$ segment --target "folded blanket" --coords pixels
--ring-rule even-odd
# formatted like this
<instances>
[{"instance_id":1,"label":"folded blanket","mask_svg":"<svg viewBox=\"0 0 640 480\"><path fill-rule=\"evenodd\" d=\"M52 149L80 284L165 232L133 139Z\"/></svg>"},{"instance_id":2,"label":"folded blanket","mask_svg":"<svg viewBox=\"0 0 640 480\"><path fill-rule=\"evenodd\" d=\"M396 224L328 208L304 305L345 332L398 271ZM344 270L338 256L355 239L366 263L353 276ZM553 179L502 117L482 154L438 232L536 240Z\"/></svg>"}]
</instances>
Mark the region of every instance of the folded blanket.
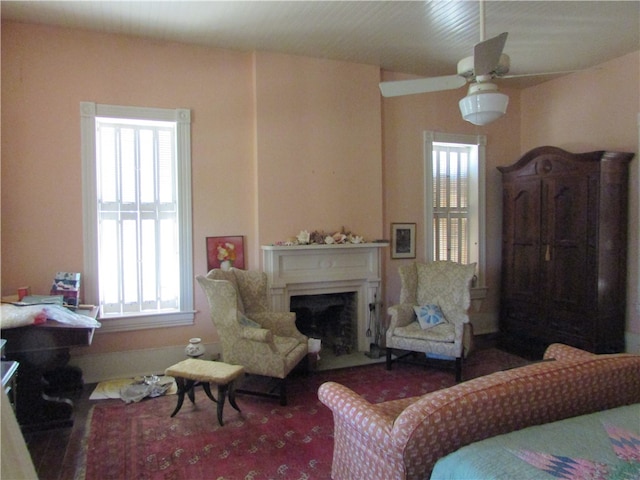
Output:
<instances>
[{"instance_id":1,"label":"folded blanket","mask_svg":"<svg viewBox=\"0 0 640 480\"><path fill-rule=\"evenodd\" d=\"M91 317L73 312L67 308L57 305L44 304L36 305L16 305L9 303L4 303L0 305L0 329L7 329L43 323L50 319L73 327L100 328L100 322Z\"/></svg>"}]
</instances>

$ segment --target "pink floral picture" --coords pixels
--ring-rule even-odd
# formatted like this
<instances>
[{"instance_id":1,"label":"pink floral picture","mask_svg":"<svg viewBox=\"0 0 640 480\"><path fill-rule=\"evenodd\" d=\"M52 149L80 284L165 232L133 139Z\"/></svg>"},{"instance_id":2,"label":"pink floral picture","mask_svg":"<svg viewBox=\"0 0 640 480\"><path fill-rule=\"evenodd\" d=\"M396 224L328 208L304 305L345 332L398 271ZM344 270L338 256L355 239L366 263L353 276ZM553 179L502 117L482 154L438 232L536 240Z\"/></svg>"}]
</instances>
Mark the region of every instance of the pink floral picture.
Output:
<instances>
[{"instance_id":1,"label":"pink floral picture","mask_svg":"<svg viewBox=\"0 0 640 480\"><path fill-rule=\"evenodd\" d=\"M244 236L225 236L221 237L206 237L207 257L207 271L217 268L227 270L232 267L240 269L244 269Z\"/></svg>"}]
</instances>

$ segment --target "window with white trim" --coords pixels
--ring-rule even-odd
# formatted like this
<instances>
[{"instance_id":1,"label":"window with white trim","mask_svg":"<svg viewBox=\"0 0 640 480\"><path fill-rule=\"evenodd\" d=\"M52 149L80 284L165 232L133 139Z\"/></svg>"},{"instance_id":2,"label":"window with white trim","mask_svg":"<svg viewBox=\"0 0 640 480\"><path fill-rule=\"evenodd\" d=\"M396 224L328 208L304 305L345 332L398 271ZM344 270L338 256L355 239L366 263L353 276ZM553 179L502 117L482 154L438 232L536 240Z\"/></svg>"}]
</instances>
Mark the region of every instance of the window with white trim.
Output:
<instances>
[{"instance_id":1,"label":"window with white trim","mask_svg":"<svg viewBox=\"0 0 640 480\"><path fill-rule=\"evenodd\" d=\"M189 325L193 323L193 297L191 231L190 112L184 109L162 109L114 106L82 102L83 199L85 231L85 268L83 285L85 300L101 306L102 331L120 331L164 326Z\"/></svg>"},{"instance_id":2,"label":"window with white trim","mask_svg":"<svg viewBox=\"0 0 640 480\"><path fill-rule=\"evenodd\" d=\"M484 170L486 137L482 135L475 136L424 132L425 180L425 228L426 248L425 257L430 260L448 260L465 264L477 262L477 269L474 287L484 287L485 245Z\"/></svg>"}]
</instances>

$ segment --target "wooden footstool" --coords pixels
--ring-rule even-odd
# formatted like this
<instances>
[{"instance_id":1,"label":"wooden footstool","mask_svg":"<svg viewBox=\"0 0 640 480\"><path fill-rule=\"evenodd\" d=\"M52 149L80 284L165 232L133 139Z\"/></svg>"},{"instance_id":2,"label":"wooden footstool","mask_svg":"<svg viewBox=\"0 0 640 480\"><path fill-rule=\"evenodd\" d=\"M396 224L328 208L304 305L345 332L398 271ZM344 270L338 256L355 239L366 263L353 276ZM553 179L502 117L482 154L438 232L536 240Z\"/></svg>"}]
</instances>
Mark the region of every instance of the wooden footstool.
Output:
<instances>
[{"instance_id":1,"label":"wooden footstool","mask_svg":"<svg viewBox=\"0 0 640 480\"><path fill-rule=\"evenodd\" d=\"M220 425L223 425L222 415L225 398L229 393L229 402L237 412L241 412L235 401L235 392L234 381L244 373L244 367L232 365L221 362L194 359L190 358L182 361L166 369L165 374L175 378L178 389L178 403L171 417L177 414L183 404L185 392L193 404L195 401L194 386L201 384L207 396L213 401L217 403L217 417ZM218 387L218 400L212 395L209 383L215 383Z\"/></svg>"}]
</instances>

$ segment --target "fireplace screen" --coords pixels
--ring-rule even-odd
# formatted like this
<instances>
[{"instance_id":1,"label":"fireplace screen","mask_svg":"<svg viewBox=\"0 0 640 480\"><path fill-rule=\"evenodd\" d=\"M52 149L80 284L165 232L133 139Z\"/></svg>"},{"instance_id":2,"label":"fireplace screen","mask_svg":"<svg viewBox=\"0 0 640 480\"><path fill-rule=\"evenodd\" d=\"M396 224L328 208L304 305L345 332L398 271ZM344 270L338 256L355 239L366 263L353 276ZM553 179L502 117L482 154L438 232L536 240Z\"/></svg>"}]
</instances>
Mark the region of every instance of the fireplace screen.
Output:
<instances>
[{"instance_id":1,"label":"fireplace screen","mask_svg":"<svg viewBox=\"0 0 640 480\"><path fill-rule=\"evenodd\" d=\"M344 292L342 293L334 293L292 296L290 302L290 311L296 312L296 325L298 330L309 337L321 339L323 349L329 349L336 355L348 354L357 349L357 292Z\"/></svg>"}]
</instances>

